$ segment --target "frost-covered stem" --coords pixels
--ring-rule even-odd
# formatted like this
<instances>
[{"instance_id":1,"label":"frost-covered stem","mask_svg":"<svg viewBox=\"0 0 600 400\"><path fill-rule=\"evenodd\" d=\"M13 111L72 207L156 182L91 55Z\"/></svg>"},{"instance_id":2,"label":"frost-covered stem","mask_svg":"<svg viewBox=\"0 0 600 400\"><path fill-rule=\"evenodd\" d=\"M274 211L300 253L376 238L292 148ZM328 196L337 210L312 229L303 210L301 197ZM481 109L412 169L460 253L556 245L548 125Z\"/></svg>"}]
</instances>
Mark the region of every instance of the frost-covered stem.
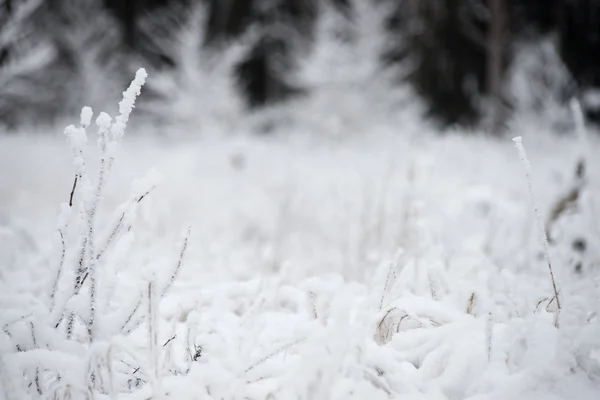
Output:
<instances>
[{"instance_id":1,"label":"frost-covered stem","mask_svg":"<svg viewBox=\"0 0 600 400\"><path fill-rule=\"evenodd\" d=\"M429 269L426 269L426 273L430 289L430 293L433 300L438 300L438 286L437 282L435 278L432 274Z\"/></svg>"},{"instance_id":2,"label":"frost-covered stem","mask_svg":"<svg viewBox=\"0 0 600 400\"><path fill-rule=\"evenodd\" d=\"M161 294L161 298L165 296L170 288L173 284L181 269L183 262L184 257L187 250L189 237L191 231L191 227L192 226L188 227L186 235L183 242L179 257L174 269L171 274L167 283Z\"/></svg>"},{"instance_id":3,"label":"frost-covered stem","mask_svg":"<svg viewBox=\"0 0 600 400\"><path fill-rule=\"evenodd\" d=\"M115 379L114 375L113 358L113 354L114 344L109 344L106 354L106 365L108 376L107 390L109 398L112 400L116 400L117 396L114 383Z\"/></svg>"},{"instance_id":4,"label":"frost-covered stem","mask_svg":"<svg viewBox=\"0 0 600 400\"><path fill-rule=\"evenodd\" d=\"M74 319L75 317L73 313L69 312L67 320L66 331L65 329L66 334L66 338L69 340L72 338L73 332ZM57 323L56 327L58 327L59 326L62 319Z\"/></svg>"},{"instance_id":5,"label":"frost-covered stem","mask_svg":"<svg viewBox=\"0 0 600 400\"><path fill-rule=\"evenodd\" d=\"M36 390L37 392L40 397L43 393L40 384L39 367L36 366L34 382L35 382ZM33 348L37 350L37 341L35 333L34 323L30 321L30 326L32 338Z\"/></svg>"},{"instance_id":6,"label":"frost-covered stem","mask_svg":"<svg viewBox=\"0 0 600 400\"><path fill-rule=\"evenodd\" d=\"M159 371L158 334L157 311L158 305L155 281L150 281L148 284L148 289L147 293L148 297L148 336L151 362L150 360L151 375L150 373L155 398L161 397L161 389Z\"/></svg>"},{"instance_id":7,"label":"frost-covered stem","mask_svg":"<svg viewBox=\"0 0 600 400\"><path fill-rule=\"evenodd\" d=\"M72 291L70 296L66 298L63 307L66 307L66 304L69 300L69 298L78 294L89 272L88 270L89 262L90 247L89 243L90 239L90 231L89 214L86 214L83 209L81 212L81 222L87 222L85 230L80 234L83 236L77 263L77 267ZM67 322L67 339L71 339L72 335L74 320L74 314L70 312ZM60 319L57 323L60 324Z\"/></svg>"},{"instance_id":8,"label":"frost-covered stem","mask_svg":"<svg viewBox=\"0 0 600 400\"><path fill-rule=\"evenodd\" d=\"M488 361L491 362L492 355L493 335L492 313L488 312L485 323L486 325L486 342Z\"/></svg>"},{"instance_id":9,"label":"frost-covered stem","mask_svg":"<svg viewBox=\"0 0 600 400\"><path fill-rule=\"evenodd\" d=\"M521 159L524 167L527 182L531 201L537 224L539 239L543 247L546 263L549 269L553 289L557 304L557 311L554 322L556 327L558 328L558 318L561 310L561 306L557 287L550 259L548 242L545 228L543 223L541 217L534 194L532 181L531 166L524 147L522 143L522 137L515 137L513 140L519 153Z\"/></svg>"},{"instance_id":10,"label":"frost-covered stem","mask_svg":"<svg viewBox=\"0 0 600 400\"><path fill-rule=\"evenodd\" d=\"M135 106L135 101L140 94L141 90L145 83L148 74L144 68L140 68L136 73L133 81L123 94L123 97L119 104L119 116L117 116L115 122L111 125L109 125L110 139L110 145L108 149L108 156L106 162L106 170L110 171L114 162L114 151L125 132L126 126L132 111Z\"/></svg>"},{"instance_id":11,"label":"frost-covered stem","mask_svg":"<svg viewBox=\"0 0 600 400\"><path fill-rule=\"evenodd\" d=\"M291 342L290 342L280 347L257 361L245 369L245 373L247 373L270 359L275 356L302 342L306 340L306 338L301 338Z\"/></svg>"},{"instance_id":12,"label":"frost-covered stem","mask_svg":"<svg viewBox=\"0 0 600 400\"><path fill-rule=\"evenodd\" d=\"M94 233L94 215L95 211L92 207L85 217L87 224L87 231L83 241L78 262L78 267L75 280L73 295L78 294L86 278L89 276L90 280L90 302L89 319L86 323L90 342L93 341L92 329L95 316L96 286L95 265L94 249L93 245ZM68 332L72 333L72 329L75 317L71 314L68 321Z\"/></svg>"},{"instance_id":13,"label":"frost-covered stem","mask_svg":"<svg viewBox=\"0 0 600 400\"><path fill-rule=\"evenodd\" d=\"M135 316L135 315L140 308L142 303L143 294L139 293L137 302L134 305L130 311L131 312L128 312L124 322L121 324L120 328L120 332L123 333L127 333L131 332L132 328L126 331L125 329L130 322L132 321ZM133 325L137 327L137 323Z\"/></svg>"},{"instance_id":14,"label":"frost-covered stem","mask_svg":"<svg viewBox=\"0 0 600 400\"><path fill-rule=\"evenodd\" d=\"M379 310L381 311L383 307L385 296L387 292L391 282L393 272L394 264L392 261L391 263L389 263L388 271L382 293L379 306Z\"/></svg>"},{"instance_id":15,"label":"frost-covered stem","mask_svg":"<svg viewBox=\"0 0 600 400\"><path fill-rule=\"evenodd\" d=\"M121 230L126 216L129 211L135 204L139 204L143 199L149 195L156 186L152 186L142 195L138 197L131 201L128 205L126 209L121 215L119 219L115 225L110 232L111 232L109 236L96 255L96 260L100 259L117 236Z\"/></svg>"},{"instance_id":16,"label":"frost-covered stem","mask_svg":"<svg viewBox=\"0 0 600 400\"><path fill-rule=\"evenodd\" d=\"M88 272L90 280L90 295L89 299L90 303L89 318L87 325L88 335L90 343L93 342L94 337L93 332L93 327L95 319L96 309L96 303L97 299L96 290L97 290L96 285L96 277L95 258L93 255L92 239L91 236L89 240L88 257ZM90 235L93 235L92 228L92 219L90 222Z\"/></svg>"},{"instance_id":17,"label":"frost-covered stem","mask_svg":"<svg viewBox=\"0 0 600 400\"><path fill-rule=\"evenodd\" d=\"M76 189L79 176L76 173L74 180L72 188L70 193L69 200L69 207L72 207L73 205L73 201Z\"/></svg>"},{"instance_id":18,"label":"frost-covered stem","mask_svg":"<svg viewBox=\"0 0 600 400\"><path fill-rule=\"evenodd\" d=\"M65 128L65 133L73 150L74 158L74 164L76 168L76 180L79 181L87 180L87 172L83 152L83 146L87 140L87 134L86 129L89 127L93 113L92 109L88 107L84 107L81 112L80 121L80 127L76 127L72 125ZM76 295L79 291L83 282L83 276L87 271L86 256L89 252L89 234L82 234L83 236L78 260L78 264L73 285L72 295ZM69 340L73 328L74 318L71 313L67 325L67 337ZM85 190L82 197L84 210L86 207L87 200ZM72 197L69 202L72 204ZM89 214L82 217L89 217ZM88 223L89 228L89 218L87 218Z\"/></svg>"},{"instance_id":19,"label":"frost-covered stem","mask_svg":"<svg viewBox=\"0 0 600 400\"><path fill-rule=\"evenodd\" d=\"M51 303L50 306L50 310L53 310L55 306L55 300L56 294L64 265L65 258L66 254L66 247L63 233L61 228L57 230L60 236L61 242L61 253L59 263L54 281L51 289L50 298Z\"/></svg>"},{"instance_id":20,"label":"frost-covered stem","mask_svg":"<svg viewBox=\"0 0 600 400\"><path fill-rule=\"evenodd\" d=\"M178 260L165 287L160 291L160 298L162 298L166 295L173 284L175 280L179 274L182 266L184 257L187 251L189 238L191 230L191 225L188 229L182 245ZM140 300L136 305L129 315L126 321L121 327L121 332L125 333L129 333L143 321L144 316L142 315L137 318L135 316L139 307L141 303L141 297ZM132 320L133 324L130 325L128 329L125 329Z\"/></svg>"},{"instance_id":21,"label":"frost-covered stem","mask_svg":"<svg viewBox=\"0 0 600 400\"><path fill-rule=\"evenodd\" d=\"M313 316L316 321L318 319L318 315L316 303L317 297L316 293L312 291L309 292L309 297L311 301Z\"/></svg>"},{"instance_id":22,"label":"frost-covered stem","mask_svg":"<svg viewBox=\"0 0 600 400\"><path fill-rule=\"evenodd\" d=\"M98 179L93 200L88 215L88 229L87 252L88 275L90 280L90 308L89 319L87 324L89 340L93 342L93 327L95 319L97 298L96 291L96 257L94 245L94 229L96 213L100 202L107 177L108 172L107 161L108 153L107 155L108 136L111 120L107 114L101 113L95 122L99 128L100 165Z\"/></svg>"},{"instance_id":23,"label":"frost-covered stem","mask_svg":"<svg viewBox=\"0 0 600 400\"><path fill-rule=\"evenodd\" d=\"M388 271L387 274L386 279L382 293L379 306L380 312L383 308L385 297L392 283L392 280L395 279L395 271L398 265L401 254L401 250L398 250L395 255L393 261L389 263Z\"/></svg>"},{"instance_id":24,"label":"frost-covered stem","mask_svg":"<svg viewBox=\"0 0 600 400\"><path fill-rule=\"evenodd\" d=\"M111 126L110 131L113 140L119 140L123 135L130 115L135 105L135 101L141 92L141 89L144 84L147 77L147 74L144 68L140 68L136 73L135 77L128 88L123 94L123 98L119 104L119 109L120 115L116 118L115 123Z\"/></svg>"}]
</instances>

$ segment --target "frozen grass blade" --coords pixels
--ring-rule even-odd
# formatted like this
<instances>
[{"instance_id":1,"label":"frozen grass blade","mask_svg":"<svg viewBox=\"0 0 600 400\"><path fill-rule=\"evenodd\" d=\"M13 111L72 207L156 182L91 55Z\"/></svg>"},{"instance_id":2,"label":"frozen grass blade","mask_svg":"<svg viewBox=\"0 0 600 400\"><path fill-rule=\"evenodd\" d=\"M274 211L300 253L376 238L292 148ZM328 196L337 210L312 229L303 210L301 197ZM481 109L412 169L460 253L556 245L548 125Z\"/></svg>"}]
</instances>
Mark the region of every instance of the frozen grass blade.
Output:
<instances>
[{"instance_id":1,"label":"frozen grass blade","mask_svg":"<svg viewBox=\"0 0 600 400\"><path fill-rule=\"evenodd\" d=\"M184 257L186 253L188 246L188 241L190 236L191 230L191 225L187 230L186 234L184 238L180 253L176 264L167 283L161 293L161 297L164 297L172 286L180 271L182 266Z\"/></svg>"},{"instance_id":2,"label":"frozen grass blade","mask_svg":"<svg viewBox=\"0 0 600 400\"><path fill-rule=\"evenodd\" d=\"M159 330L157 318L158 318L158 300L156 290L156 285L153 278L148 284L147 290L148 300L148 337L150 352L150 369L151 381L155 398L162 398L161 388L159 362L159 353L158 340Z\"/></svg>"},{"instance_id":3,"label":"frozen grass blade","mask_svg":"<svg viewBox=\"0 0 600 400\"><path fill-rule=\"evenodd\" d=\"M559 327L559 319L561 308L561 304L550 258L549 251L548 241L545 228L538 208L533 189L532 176L532 170L531 165L522 142L522 137L516 137L513 139L524 167L527 182L532 206L536 220L539 239L543 249L546 263L548 267L554 293L554 297L556 298L557 310L554 320L555 327Z\"/></svg>"}]
</instances>

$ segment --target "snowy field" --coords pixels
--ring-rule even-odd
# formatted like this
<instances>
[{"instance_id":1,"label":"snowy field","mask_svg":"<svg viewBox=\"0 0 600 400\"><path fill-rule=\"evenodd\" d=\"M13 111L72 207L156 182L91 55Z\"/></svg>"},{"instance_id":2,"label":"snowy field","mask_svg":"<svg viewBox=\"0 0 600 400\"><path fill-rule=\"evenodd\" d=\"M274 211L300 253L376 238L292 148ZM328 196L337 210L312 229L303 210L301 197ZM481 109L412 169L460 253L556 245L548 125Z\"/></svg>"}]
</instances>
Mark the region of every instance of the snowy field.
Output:
<instances>
[{"instance_id":1,"label":"snowy field","mask_svg":"<svg viewBox=\"0 0 600 400\"><path fill-rule=\"evenodd\" d=\"M0 135L0 332L0 399L51 398L108 398L137 399L436 399L600 399L600 158L600 140L591 132L586 140L551 136L533 123L516 123L508 137L497 139L453 131L440 136L430 127L411 120L400 126L367 123L345 136L320 135L295 125L279 125L275 135L256 136L240 129L228 137L199 136L173 141L141 127L129 129L118 149L91 225L95 234L89 235L89 213L96 201L94 184L99 168L95 128L88 128L89 141L83 148L92 186L86 189L82 177L74 194L73 207L68 206L76 170L72 150L59 127L54 134ZM560 219L549 251L562 308L559 314L532 207L524 169L511 137L521 135L533 168L533 191L544 224L554 206L573 185L577 160L585 156L587 179L582 185L576 211ZM81 255L93 276L74 293L73 284ZM585 252L574 252L572 242L585 238ZM88 329L94 319L91 345Z\"/></svg>"}]
</instances>

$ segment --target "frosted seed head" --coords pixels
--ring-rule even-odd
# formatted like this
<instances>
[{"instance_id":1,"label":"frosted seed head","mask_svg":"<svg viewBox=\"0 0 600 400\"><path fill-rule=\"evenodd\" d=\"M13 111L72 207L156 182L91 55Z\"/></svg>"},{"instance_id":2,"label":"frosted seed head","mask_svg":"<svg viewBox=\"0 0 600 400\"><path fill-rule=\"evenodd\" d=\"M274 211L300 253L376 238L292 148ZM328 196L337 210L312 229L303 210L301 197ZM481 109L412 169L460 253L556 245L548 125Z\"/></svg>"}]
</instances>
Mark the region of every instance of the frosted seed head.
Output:
<instances>
[{"instance_id":1,"label":"frosted seed head","mask_svg":"<svg viewBox=\"0 0 600 400\"><path fill-rule=\"evenodd\" d=\"M65 134L69 140L73 148L81 148L87 141L87 137L86 132L84 128L79 128L72 125L65 128Z\"/></svg>"},{"instance_id":2,"label":"frosted seed head","mask_svg":"<svg viewBox=\"0 0 600 400\"><path fill-rule=\"evenodd\" d=\"M91 107L83 107L80 116L80 125L83 127L88 127L91 123L91 122L93 115L93 111Z\"/></svg>"},{"instance_id":3,"label":"frosted seed head","mask_svg":"<svg viewBox=\"0 0 600 400\"><path fill-rule=\"evenodd\" d=\"M103 112L102 111L96 119L96 125L102 130L108 130L110 127L112 123L112 119L107 113Z\"/></svg>"}]
</instances>

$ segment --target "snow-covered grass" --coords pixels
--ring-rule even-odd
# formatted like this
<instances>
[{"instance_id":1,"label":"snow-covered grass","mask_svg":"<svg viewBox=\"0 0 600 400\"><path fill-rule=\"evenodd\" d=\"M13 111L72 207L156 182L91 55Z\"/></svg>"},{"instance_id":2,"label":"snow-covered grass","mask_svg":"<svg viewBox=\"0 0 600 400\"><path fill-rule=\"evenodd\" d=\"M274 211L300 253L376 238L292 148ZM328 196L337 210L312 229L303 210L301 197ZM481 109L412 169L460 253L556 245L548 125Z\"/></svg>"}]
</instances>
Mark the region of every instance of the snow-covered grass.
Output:
<instances>
[{"instance_id":1,"label":"snow-covered grass","mask_svg":"<svg viewBox=\"0 0 600 400\"><path fill-rule=\"evenodd\" d=\"M57 266L61 264L63 243L55 219L69 199L74 179L73 153L62 136L0 136L0 399L44 398L205 399L597 399L600 393L600 281L598 259L598 230L588 223L561 227L584 237L588 246L582 271L576 274L559 239L549 247L562 308L558 330L554 325L555 301L519 156L511 141L452 133L440 137L424 124L406 120L402 131L374 120L370 132L331 138L306 134L302 124L278 127L284 134L261 138L244 134L174 142L155 136L125 136L111 166L111 175L92 219L90 205L83 204L83 228L93 219L99 250L125 216L107 254L98 259L98 311L90 344L89 291L86 285L64 308L76 314L73 337L49 323L56 316L48 313ZM543 217L564 191L570 187L582 144L575 140L535 133L530 125L516 124L512 133L523 136L531 164L534 194ZM77 258L89 229L78 232L78 213L73 209L71 234L59 294L72 292ZM586 189L580 198L579 221L597 220L599 160L588 157ZM139 198L157 181L134 180L142 176L156 177L155 168L164 179L140 202ZM600 149L596 136L588 137L588 155ZM138 309L131 323L119 324L119 317ZM88 171L103 170L93 159L85 165ZM96 145L92 142L81 150L92 155Z\"/></svg>"}]
</instances>

